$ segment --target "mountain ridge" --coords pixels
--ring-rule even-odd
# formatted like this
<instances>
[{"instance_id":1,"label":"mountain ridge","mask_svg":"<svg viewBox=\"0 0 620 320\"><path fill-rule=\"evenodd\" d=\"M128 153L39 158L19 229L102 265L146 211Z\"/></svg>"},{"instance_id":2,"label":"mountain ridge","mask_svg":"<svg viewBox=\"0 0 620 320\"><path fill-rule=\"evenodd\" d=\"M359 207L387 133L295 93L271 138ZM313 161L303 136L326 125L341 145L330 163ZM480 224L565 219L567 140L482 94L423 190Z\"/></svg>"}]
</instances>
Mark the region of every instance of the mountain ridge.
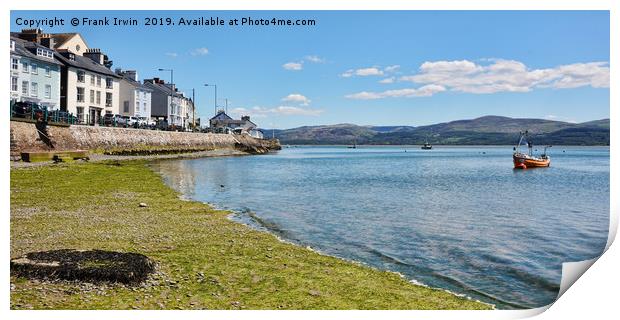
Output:
<instances>
[{"instance_id":1,"label":"mountain ridge","mask_svg":"<svg viewBox=\"0 0 620 320\"><path fill-rule=\"evenodd\" d=\"M272 131L282 144L359 144L382 145L422 144L427 140L433 144L474 145L499 145L514 144L518 138L519 132L528 130L537 144L591 145L609 145L610 140L609 127L610 119L603 119L577 123L535 118L513 118L501 116L488 115L472 119L458 120L423 126L381 126L359 125L348 123L326 125L306 126L288 129L265 129L268 134Z\"/></svg>"}]
</instances>

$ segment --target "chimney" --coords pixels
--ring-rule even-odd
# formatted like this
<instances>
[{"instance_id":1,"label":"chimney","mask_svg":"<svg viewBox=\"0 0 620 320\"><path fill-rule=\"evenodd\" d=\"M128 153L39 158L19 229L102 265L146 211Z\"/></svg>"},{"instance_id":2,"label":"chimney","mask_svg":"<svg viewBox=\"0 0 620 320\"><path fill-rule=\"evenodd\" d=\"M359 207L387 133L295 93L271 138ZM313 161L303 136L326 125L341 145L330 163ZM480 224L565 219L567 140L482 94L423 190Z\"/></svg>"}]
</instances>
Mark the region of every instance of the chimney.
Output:
<instances>
[{"instance_id":1,"label":"chimney","mask_svg":"<svg viewBox=\"0 0 620 320\"><path fill-rule=\"evenodd\" d=\"M56 46L55 39L49 34L44 34L41 36L40 43L40 44L50 49L55 49L55 44Z\"/></svg>"},{"instance_id":2,"label":"chimney","mask_svg":"<svg viewBox=\"0 0 620 320\"><path fill-rule=\"evenodd\" d=\"M126 70L124 73L124 75L133 80L137 82L139 81L138 78L138 74L136 70Z\"/></svg>"},{"instance_id":3,"label":"chimney","mask_svg":"<svg viewBox=\"0 0 620 320\"><path fill-rule=\"evenodd\" d=\"M19 38L25 40L38 43L40 42L40 38L42 34L42 30L38 28L34 28L36 29L22 29L22 30L18 35Z\"/></svg>"},{"instance_id":4,"label":"chimney","mask_svg":"<svg viewBox=\"0 0 620 320\"><path fill-rule=\"evenodd\" d=\"M250 121L250 116L245 115L247 116L242 116L241 119L243 121Z\"/></svg>"},{"instance_id":5,"label":"chimney","mask_svg":"<svg viewBox=\"0 0 620 320\"><path fill-rule=\"evenodd\" d=\"M115 71L115 73L121 76L123 76L127 78L129 78L139 83L137 71L135 70L123 70L120 68L116 68Z\"/></svg>"},{"instance_id":6,"label":"chimney","mask_svg":"<svg viewBox=\"0 0 620 320\"><path fill-rule=\"evenodd\" d=\"M100 49L92 48L91 49L87 49L87 51L82 55L90 59L101 65L104 65L104 60L105 56L101 51Z\"/></svg>"}]
</instances>

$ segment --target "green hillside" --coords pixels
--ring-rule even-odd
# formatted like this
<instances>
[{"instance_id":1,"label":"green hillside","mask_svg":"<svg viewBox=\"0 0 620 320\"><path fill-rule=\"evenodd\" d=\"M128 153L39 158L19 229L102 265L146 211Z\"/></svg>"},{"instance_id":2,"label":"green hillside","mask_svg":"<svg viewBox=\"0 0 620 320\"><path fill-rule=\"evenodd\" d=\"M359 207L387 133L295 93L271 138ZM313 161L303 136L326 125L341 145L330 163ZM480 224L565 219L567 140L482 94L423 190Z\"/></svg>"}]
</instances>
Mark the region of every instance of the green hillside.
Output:
<instances>
[{"instance_id":1,"label":"green hillside","mask_svg":"<svg viewBox=\"0 0 620 320\"><path fill-rule=\"evenodd\" d=\"M495 116L486 116L469 120L461 120L419 127L403 126L360 126L352 124L309 126L283 130L274 130L275 136L284 144L361 144L386 145L421 144L426 140L433 144L468 145L510 145L516 143L520 131L529 130L536 144L581 145L609 145L610 140L609 127L610 119L605 119L581 123L573 123L540 119L514 118Z\"/></svg>"}]
</instances>

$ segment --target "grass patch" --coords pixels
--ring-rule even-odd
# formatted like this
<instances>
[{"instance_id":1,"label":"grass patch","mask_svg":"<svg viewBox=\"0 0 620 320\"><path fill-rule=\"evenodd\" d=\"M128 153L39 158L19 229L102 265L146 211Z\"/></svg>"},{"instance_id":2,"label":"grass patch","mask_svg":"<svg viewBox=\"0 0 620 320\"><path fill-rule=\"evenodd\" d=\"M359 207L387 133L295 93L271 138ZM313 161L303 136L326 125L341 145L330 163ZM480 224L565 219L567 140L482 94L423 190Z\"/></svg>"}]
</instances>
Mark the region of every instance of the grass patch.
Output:
<instances>
[{"instance_id":1,"label":"grass patch","mask_svg":"<svg viewBox=\"0 0 620 320\"><path fill-rule=\"evenodd\" d=\"M119 285L85 286L71 282L43 282L11 277L11 308L16 309L325 309L489 309L488 305L456 296L443 291L414 285L393 273L385 272L315 253L307 249L278 241L273 235L256 231L226 219L228 212L215 210L203 203L179 200L177 193L163 184L159 176L150 170L143 161L130 161L120 165L112 163L77 163L11 170L11 258L18 257L29 252L67 248L85 250L97 249L145 254L158 263L159 275L138 288ZM148 207L139 207L140 202L148 203Z\"/></svg>"}]
</instances>

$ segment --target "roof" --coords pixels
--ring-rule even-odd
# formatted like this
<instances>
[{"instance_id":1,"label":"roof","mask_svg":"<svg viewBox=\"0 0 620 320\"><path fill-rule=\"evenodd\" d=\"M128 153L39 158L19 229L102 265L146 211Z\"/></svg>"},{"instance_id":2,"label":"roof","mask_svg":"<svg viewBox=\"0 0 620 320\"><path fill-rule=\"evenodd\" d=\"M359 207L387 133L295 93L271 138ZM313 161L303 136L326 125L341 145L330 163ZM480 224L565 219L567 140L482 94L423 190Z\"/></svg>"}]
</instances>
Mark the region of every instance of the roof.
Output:
<instances>
[{"instance_id":1,"label":"roof","mask_svg":"<svg viewBox=\"0 0 620 320\"><path fill-rule=\"evenodd\" d=\"M150 88L144 84L140 82L135 80L131 77L127 75L122 75L121 78L126 81L131 85L133 86L144 90L152 91L154 90Z\"/></svg>"},{"instance_id":2,"label":"roof","mask_svg":"<svg viewBox=\"0 0 620 320\"><path fill-rule=\"evenodd\" d=\"M213 117L209 120L210 122L214 120L222 122L228 124L232 124L243 125L249 123L255 126L257 126L255 123L248 119L244 119L238 120L239 119L234 119L229 116L224 112L219 112L218 114Z\"/></svg>"},{"instance_id":3,"label":"roof","mask_svg":"<svg viewBox=\"0 0 620 320\"><path fill-rule=\"evenodd\" d=\"M46 34L50 36L54 39L54 45L55 49L56 49L63 45L70 40L76 36L80 37L88 49L88 45L85 40L81 35L80 33L49 33L51 34Z\"/></svg>"},{"instance_id":4,"label":"roof","mask_svg":"<svg viewBox=\"0 0 620 320\"><path fill-rule=\"evenodd\" d=\"M117 78L121 78L121 77L108 68L96 62L89 58L74 54L75 60L71 60L66 57L61 53L55 50L55 57L64 64L64 65L87 70L97 73Z\"/></svg>"},{"instance_id":5,"label":"roof","mask_svg":"<svg viewBox=\"0 0 620 320\"><path fill-rule=\"evenodd\" d=\"M173 90L169 85L157 83L153 81L145 81L144 85L155 90L162 92L167 95L171 95L182 98L185 97L181 94Z\"/></svg>"},{"instance_id":6,"label":"roof","mask_svg":"<svg viewBox=\"0 0 620 320\"><path fill-rule=\"evenodd\" d=\"M35 53L37 48L42 48L46 50L50 50L53 52L55 51L36 43L17 38L11 36L10 39L15 42L15 49L14 53L21 56L40 61L52 64L61 65L61 63L58 59L54 58L47 58L39 56Z\"/></svg>"},{"instance_id":7,"label":"roof","mask_svg":"<svg viewBox=\"0 0 620 320\"><path fill-rule=\"evenodd\" d=\"M224 112L219 112L213 117L209 120L234 120Z\"/></svg>"},{"instance_id":8,"label":"roof","mask_svg":"<svg viewBox=\"0 0 620 320\"><path fill-rule=\"evenodd\" d=\"M55 46L57 47L61 46L74 37L75 36L80 34L78 33L54 33L49 35L54 38L54 39L56 43Z\"/></svg>"}]
</instances>

